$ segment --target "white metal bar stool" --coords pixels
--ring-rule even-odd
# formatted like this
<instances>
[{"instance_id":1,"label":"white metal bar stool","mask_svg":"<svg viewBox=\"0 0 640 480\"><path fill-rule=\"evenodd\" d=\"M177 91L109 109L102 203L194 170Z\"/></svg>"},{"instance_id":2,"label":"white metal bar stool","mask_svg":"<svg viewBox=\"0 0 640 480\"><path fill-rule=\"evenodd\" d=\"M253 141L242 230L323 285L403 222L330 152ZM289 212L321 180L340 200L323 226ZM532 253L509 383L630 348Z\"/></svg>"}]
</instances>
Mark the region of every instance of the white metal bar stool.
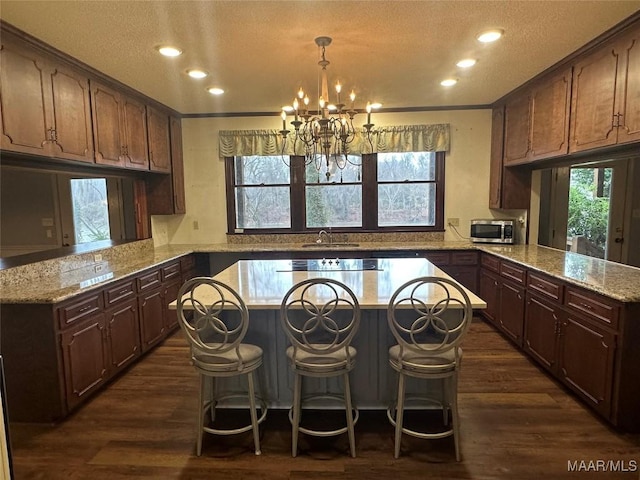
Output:
<instances>
[{"instance_id":1,"label":"white metal bar stool","mask_svg":"<svg viewBox=\"0 0 640 480\"><path fill-rule=\"evenodd\" d=\"M179 322L191 347L191 358L200 378L197 450L197 455L201 456L203 433L230 435L243 433L252 430L256 455L260 455L259 424L265 420L267 412L266 401L256 394L254 383L254 372L263 364L263 351L259 346L241 343L248 329L249 317L247 308L243 300L233 289L218 281L208 277L196 277L185 282L178 294L177 310ZM251 424L236 428L215 428L216 409L222 403L238 399L248 400ZM247 376L248 392L224 391L218 392L216 388L216 378ZM206 411L210 410L210 422L205 423ZM212 398L205 398L208 389ZM258 419L258 408L262 414Z\"/></svg>"},{"instance_id":2,"label":"white metal bar stool","mask_svg":"<svg viewBox=\"0 0 640 480\"><path fill-rule=\"evenodd\" d=\"M358 412L352 404L349 377L349 372L355 367L356 351L350 344L358 328L360 320L360 307L357 299L349 287L336 280L324 278L306 279L295 285L287 292L281 304L280 317L283 328L291 344L286 352L290 365L294 372L294 388L293 403L289 416L292 426L292 456L297 456L299 432L314 436L328 437L348 432L351 456L356 457L354 426L358 419ZM319 400L338 400L344 404L346 415L346 426L332 430L321 430L308 428L301 426L301 412L304 404L308 405ZM302 399L302 381L303 377L342 377L345 391L338 393L310 394Z\"/></svg>"},{"instance_id":3,"label":"white metal bar stool","mask_svg":"<svg viewBox=\"0 0 640 480\"><path fill-rule=\"evenodd\" d=\"M446 278L434 277L420 277L407 282L396 290L388 305L387 316L390 329L398 343L389 349L389 363L398 374L397 400L388 408L388 417L395 429L395 459L400 455L401 437L403 433L422 439L436 439L454 435L456 460L460 462L459 433L459 423L457 403L457 380L461 362L462 351L459 345L469 328L472 318L472 307L467 293L455 282ZM407 402L422 404L438 404L443 410L444 430L437 432L429 433L409 428L402 423ZM428 380L442 380L441 399L431 394L419 395L406 395L405 388L406 377ZM449 409L451 413L451 425L449 425Z\"/></svg>"}]
</instances>

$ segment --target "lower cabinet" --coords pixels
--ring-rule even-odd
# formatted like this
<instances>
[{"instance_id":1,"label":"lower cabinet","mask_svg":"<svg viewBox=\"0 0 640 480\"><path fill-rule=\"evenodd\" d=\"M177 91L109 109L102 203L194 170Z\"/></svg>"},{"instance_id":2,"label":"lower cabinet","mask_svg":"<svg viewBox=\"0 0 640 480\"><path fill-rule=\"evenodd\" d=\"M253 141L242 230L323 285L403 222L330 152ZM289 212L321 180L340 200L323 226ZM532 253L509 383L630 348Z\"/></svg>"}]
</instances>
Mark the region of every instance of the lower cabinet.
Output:
<instances>
[{"instance_id":1,"label":"lower cabinet","mask_svg":"<svg viewBox=\"0 0 640 480\"><path fill-rule=\"evenodd\" d=\"M496 326L498 326L497 314L499 309L499 305L500 281L498 275L484 268L481 268L479 275L479 296L485 301L487 305L486 309L482 311L483 315Z\"/></svg>"},{"instance_id":2,"label":"lower cabinet","mask_svg":"<svg viewBox=\"0 0 640 480\"><path fill-rule=\"evenodd\" d=\"M144 353L162 341L178 325L175 311L168 311L168 304L176 298L183 278L195 275L198 268L192 257L183 261L175 260L142 272L136 275L81 294L56 304L0 304L2 320L1 350L4 358L10 421L27 422L50 422L62 419L79 406L111 379L132 364Z\"/></svg>"},{"instance_id":3,"label":"lower cabinet","mask_svg":"<svg viewBox=\"0 0 640 480\"><path fill-rule=\"evenodd\" d=\"M71 409L83 401L85 397L103 385L109 377L108 358L106 343L106 325L105 314L101 312L90 316L61 334L61 344L64 369L67 408Z\"/></svg>"},{"instance_id":4,"label":"lower cabinet","mask_svg":"<svg viewBox=\"0 0 640 480\"><path fill-rule=\"evenodd\" d=\"M543 367L555 373L557 369L558 343L562 312L559 307L536 296L529 293L527 295L523 349L537 360Z\"/></svg>"},{"instance_id":5,"label":"lower cabinet","mask_svg":"<svg viewBox=\"0 0 640 480\"><path fill-rule=\"evenodd\" d=\"M610 415L614 362L616 346L616 335L572 313L567 313L559 334L561 339L559 353L558 372L561 380L570 387L598 412L607 417Z\"/></svg>"},{"instance_id":6,"label":"lower cabinet","mask_svg":"<svg viewBox=\"0 0 640 480\"><path fill-rule=\"evenodd\" d=\"M522 347L522 339L524 324L525 298L525 292L524 288L510 282L501 281L499 296L500 297L499 310L497 320L502 331L505 334L518 345Z\"/></svg>"}]
</instances>

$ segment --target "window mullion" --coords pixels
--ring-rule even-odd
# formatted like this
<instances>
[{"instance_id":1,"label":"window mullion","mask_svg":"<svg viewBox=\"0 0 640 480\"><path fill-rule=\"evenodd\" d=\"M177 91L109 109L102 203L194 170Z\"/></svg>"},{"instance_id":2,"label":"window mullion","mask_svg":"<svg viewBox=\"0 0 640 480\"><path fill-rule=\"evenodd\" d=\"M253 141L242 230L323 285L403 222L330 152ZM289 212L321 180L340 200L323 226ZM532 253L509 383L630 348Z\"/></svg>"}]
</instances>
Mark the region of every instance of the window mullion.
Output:
<instances>
[{"instance_id":1,"label":"window mullion","mask_svg":"<svg viewBox=\"0 0 640 480\"><path fill-rule=\"evenodd\" d=\"M290 184L291 226L293 232L300 232L305 229L306 219L305 183L305 158L302 156L290 156Z\"/></svg>"},{"instance_id":2,"label":"window mullion","mask_svg":"<svg viewBox=\"0 0 640 480\"><path fill-rule=\"evenodd\" d=\"M378 196L377 173L377 154L362 154L362 176L363 214L362 218L364 229L371 230L378 228Z\"/></svg>"}]
</instances>

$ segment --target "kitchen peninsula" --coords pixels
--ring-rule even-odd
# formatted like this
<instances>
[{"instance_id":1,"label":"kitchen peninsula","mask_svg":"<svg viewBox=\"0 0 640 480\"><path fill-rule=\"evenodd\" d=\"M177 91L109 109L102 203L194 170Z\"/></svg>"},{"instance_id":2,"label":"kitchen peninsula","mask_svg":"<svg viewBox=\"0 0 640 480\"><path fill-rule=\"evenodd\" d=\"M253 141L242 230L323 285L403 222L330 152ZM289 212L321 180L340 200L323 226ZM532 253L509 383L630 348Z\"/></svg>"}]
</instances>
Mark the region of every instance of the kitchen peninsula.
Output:
<instances>
[{"instance_id":1,"label":"kitchen peninsula","mask_svg":"<svg viewBox=\"0 0 640 480\"><path fill-rule=\"evenodd\" d=\"M640 269L554 249L529 245L501 246L474 245L466 242L365 242L343 249L326 250L304 247L299 243L166 245L154 248L152 241L144 241L103 252L100 271L96 273L93 254L0 271L2 311L2 351L7 371L9 406L12 420L49 421L63 418L92 394L165 337L177 326L165 306L175 299L181 280L195 273L197 256L200 274L217 274L239 260L263 259L380 258L399 257L426 258L473 291L471 283L475 283L477 295L488 304L482 315L527 355L608 422L623 430L640 431L640 351L637 347L640 332ZM73 351L83 334L91 338L90 348L100 352L94 374L73 375ZM117 329L112 317L127 320ZM126 349L115 338L128 339ZM97 359L82 359L85 366ZM159 325L148 322L153 317Z\"/></svg>"}]
</instances>

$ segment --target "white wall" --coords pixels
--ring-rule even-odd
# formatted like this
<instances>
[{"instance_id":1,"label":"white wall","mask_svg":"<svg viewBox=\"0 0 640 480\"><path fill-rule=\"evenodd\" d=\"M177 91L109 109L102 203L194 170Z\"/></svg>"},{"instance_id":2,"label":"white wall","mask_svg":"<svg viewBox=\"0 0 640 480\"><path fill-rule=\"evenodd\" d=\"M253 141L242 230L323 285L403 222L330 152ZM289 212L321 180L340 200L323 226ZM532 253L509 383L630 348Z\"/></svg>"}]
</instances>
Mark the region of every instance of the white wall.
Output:
<instances>
[{"instance_id":1,"label":"white wall","mask_svg":"<svg viewBox=\"0 0 640 480\"><path fill-rule=\"evenodd\" d=\"M218 131L239 129L276 129L281 126L279 116L269 117L216 118L182 119L185 176L186 204L187 211L186 215L156 216L152 218L153 237L155 245L191 243L226 243L226 217L224 163L218 156ZM488 209L489 195L489 175L491 110L456 110L427 112L374 114L372 120L377 126L418 124L449 123L451 127L451 149L446 156L445 179L445 219L454 217L460 220L460 234L468 235L469 220L475 218L490 218L496 216ZM447 228L445 240L462 240L451 229ZM194 221L198 224L198 229L194 229Z\"/></svg>"}]
</instances>

